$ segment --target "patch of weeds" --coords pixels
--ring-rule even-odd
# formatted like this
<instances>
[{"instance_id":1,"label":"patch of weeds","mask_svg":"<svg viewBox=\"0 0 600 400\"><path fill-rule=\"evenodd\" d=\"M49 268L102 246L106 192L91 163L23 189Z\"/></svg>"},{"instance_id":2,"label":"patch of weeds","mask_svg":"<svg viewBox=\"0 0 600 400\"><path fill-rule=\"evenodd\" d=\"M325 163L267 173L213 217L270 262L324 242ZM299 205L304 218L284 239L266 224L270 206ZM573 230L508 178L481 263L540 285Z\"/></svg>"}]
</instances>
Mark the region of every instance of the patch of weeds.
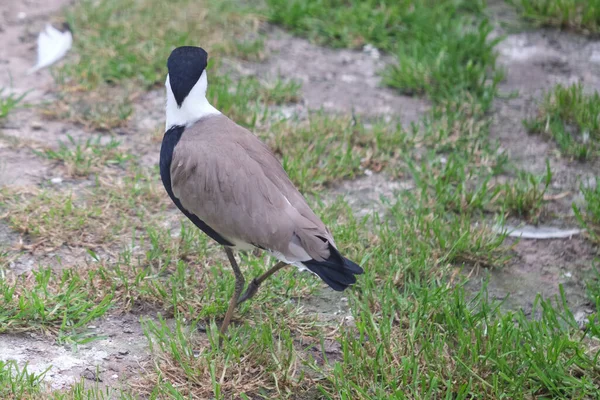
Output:
<instances>
[{"instance_id":1,"label":"patch of weeds","mask_svg":"<svg viewBox=\"0 0 600 400\"><path fill-rule=\"evenodd\" d=\"M27 372L27 367L19 367L16 361L12 360L4 361L0 360L0 396L4 399L21 399L26 400L38 398L42 389L42 382L45 372L39 374Z\"/></svg>"},{"instance_id":2,"label":"patch of weeds","mask_svg":"<svg viewBox=\"0 0 600 400\"><path fill-rule=\"evenodd\" d=\"M358 48L369 43L385 50L393 49L397 42L403 38L411 26L406 17L420 12L420 7L426 6L442 10L473 13L481 13L484 3L479 1L445 0L440 1L426 0L407 0L395 1L391 0L377 1L373 0L359 1L328 0L324 1L310 0L295 0L286 2L281 0L267 0L266 12L272 22L285 26L297 33L305 35L321 44L337 47L345 47Z\"/></svg>"},{"instance_id":3,"label":"patch of weeds","mask_svg":"<svg viewBox=\"0 0 600 400\"><path fill-rule=\"evenodd\" d=\"M222 347L218 346L218 330L215 324L210 327L208 337L202 340L195 332L197 323L193 323L188 327L183 326L178 319L171 328L163 319L158 322L146 321L145 331L152 350L157 356L155 363L156 372L148 378L153 385L148 387L153 395L166 396L172 398L228 398L234 396L243 396L240 398L253 398L257 396L272 398L288 398L308 380L301 370L301 359L294 346L294 339L284 320L276 320L271 316L266 316L262 323L253 327L246 325L231 328Z\"/></svg>"},{"instance_id":4,"label":"patch of weeds","mask_svg":"<svg viewBox=\"0 0 600 400\"><path fill-rule=\"evenodd\" d=\"M592 95L585 95L582 84L578 84L568 87L558 85L546 95L537 117L524 121L526 128L533 133L542 133L548 135L554 139L563 154L582 161L597 157L600 149L600 122L598 118L600 111L600 95L596 92Z\"/></svg>"},{"instance_id":5,"label":"patch of weeds","mask_svg":"<svg viewBox=\"0 0 600 400\"><path fill-rule=\"evenodd\" d=\"M544 197L552 180L552 173L550 169L549 163L547 163L546 174L540 178L530 173L519 170L517 180L501 184L498 202L502 204L504 210L510 215L525 218L535 223L539 218L543 210L544 201Z\"/></svg>"},{"instance_id":6,"label":"patch of weeds","mask_svg":"<svg viewBox=\"0 0 600 400\"><path fill-rule=\"evenodd\" d=\"M465 93L491 101L501 74L495 70L496 57L493 49L499 39L490 39L491 26L483 15L483 2L412 0L361 1L321 0L267 0L266 13L270 20L320 43L331 46L356 48L369 44L395 55L397 63L384 70L384 83L408 94L426 94L435 101L446 100Z\"/></svg>"},{"instance_id":7,"label":"patch of weeds","mask_svg":"<svg viewBox=\"0 0 600 400\"><path fill-rule=\"evenodd\" d=\"M6 217L13 229L22 234L31 235L38 245L42 244L46 247L56 248L64 245L94 247L110 241L115 230L121 231L126 228L123 221L119 219L111 205L110 199L93 197L85 199L70 193L65 194L46 191L38 191L33 196L20 194L4 198L3 202L8 210ZM117 229L110 229L114 221L120 221Z\"/></svg>"},{"instance_id":8,"label":"patch of weeds","mask_svg":"<svg viewBox=\"0 0 600 400\"><path fill-rule=\"evenodd\" d=\"M223 113L240 125L252 128L266 121L269 113L265 106L297 102L300 98L301 84L295 81L284 81L280 79L273 82L262 82L253 77L243 77L236 81L226 75L210 75L207 96L210 102ZM211 68L209 72L213 71L217 68Z\"/></svg>"},{"instance_id":9,"label":"patch of weeds","mask_svg":"<svg viewBox=\"0 0 600 400\"><path fill-rule=\"evenodd\" d=\"M313 368L326 378L319 385L326 398L347 398L360 399L383 398L447 398L466 399L478 396L487 398L570 397L593 398L597 395L600 376L597 366L598 349L589 348L582 341L584 337L573 317L566 309L555 309L549 302L538 299L533 306L543 314L540 320L530 320L522 313L501 313L499 306L488 300L484 290L472 300L468 300L462 288L444 288L426 285L399 291L389 283L375 286L362 285L361 301L352 306L356 327L343 329L338 340L342 351L342 359L329 368L313 364Z\"/></svg>"},{"instance_id":10,"label":"patch of weeds","mask_svg":"<svg viewBox=\"0 0 600 400\"><path fill-rule=\"evenodd\" d=\"M361 164L361 152L354 151L353 140L354 132L351 125L351 121L321 114L313 114L308 121L294 124L283 121L269 128L269 135L263 138L275 153L282 158L282 165L299 190L303 192L318 190L322 186L343 178L352 178L359 172Z\"/></svg>"},{"instance_id":11,"label":"patch of weeds","mask_svg":"<svg viewBox=\"0 0 600 400\"><path fill-rule=\"evenodd\" d=\"M120 142L112 138L105 144L101 143L102 137L90 138L86 140L76 141L72 136L68 135L69 144L61 142L58 150L47 149L42 152L36 151L37 154L50 160L59 161L65 166L67 175L75 177L84 177L93 172L99 172L105 166L123 166L125 162L133 157L119 149Z\"/></svg>"},{"instance_id":12,"label":"patch of weeds","mask_svg":"<svg viewBox=\"0 0 600 400\"><path fill-rule=\"evenodd\" d=\"M567 29L586 34L594 34L600 32L600 0L511 0L510 3L517 7L521 15L540 26L557 27L563 29Z\"/></svg>"},{"instance_id":13,"label":"patch of weeds","mask_svg":"<svg viewBox=\"0 0 600 400\"><path fill-rule=\"evenodd\" d=\"M51 118L67 120L80 125L90 130L107 131L124 126L133 113L132 98L135 97L128 92L132 90L114 87L100 86L90 90L78 89L72 89L62 85L55 101L46 105L43 110L44 115Z\"/></svg>"},{"instance_id":14,"label":"patch of weeds","mask_svg":"<svg viewBox=\"0 0 600 400\"><path fill-rule=\"evenodd\" d=\"M600 182L597 176L595 184L587 185L582 185L581 190L583 194L585 202L585 209L581 210L577 205L573 204L573 209L576 217L582 227L586 229L588 235L596 242L600 243Z\"/></svg>"},{"instance_id":15,"label":"patch of weeds","mask_svg":"<svg viewBox=\"0 0 600 400\"><path fill-rule=\"evenodd\" d=\"M13 93L9 93L8 95L4 95L5 88L0 88L0 120L5 119L12 110L19 106L19 105L27 94L25 93L19 96Z\"/></svg>"},{"instance_id":16,"label":"patch of weeds","mask_svg":"<svg viewBox=\"0 0 600 400\"><path fill-rule=\"evenodd\" d=\"M484 168L471 165L464 155L450 152L447 156L430 156L419 164L407 159L408 168L419 190L418 197L410 201L417 202L423 210L431 210L443 214L447 212L470 215L487 210L499 190L491 184L492 175Z\"/></svg>"},{"instance_id":17,"label":"patch of weeds","mask_svg":"<svg viewBox=\"0 0 600 400\"><path fill-rule=\"evenodd\" d=\"M405 165L405 173L411 176L417 188L417 192L411 201L427 212L433 212L442 215L450 213L467 217L480 216L485 212L495 211L498 194L500 190L495 183L497 176L507 171L507 157L499 152L488 142L488 122L480 117L482 110L479 105L466 102L463 104L447 103L443 109L436 109L431 115L424 119L422 128L408 133L410 145L401 153L401 158Z\"/></svg>"},{"instance_id":18,"label":"patch of weeds","mask_svg":"<svg viewBox=\"0 0 600 400\"><path fill-rule=\"evenodd\" d=\"M6 212L2 217L8 220L12 228L18 232L32 236L35 248L43 244L45 248L56 248L64 245L94 249L99 247L103 247L108 243L117 244L134 229L154 220L157 211L164 209L167 203L163 195L159 193L157 180L141 173L123 178L112 178L104 176L99 178L97 187L82 190L77 194L35 189L31 192L0 192L0 201Z\"/></svg>"},{"instance_id":19,"label":"patch of weeds","mask_svg":"<svg viewBox=\"0 0 600 400\"><path fill-rule=\"evenodd\" d=\"M396 275L394 282L401 284L408 280L427 281L434 277L443 278L451 268L465 265L490 268L501 267L506 263L508 250L503 244L505 236L494 233L483 224L475 224L468 213L456 215L446 214L438 207L427 201L423 201L424 207L419 203L418 197L410 193L404 193L396 204L390 211L390 221L377 221L383 228L375 230L387 248L394 245L403 248L395 256L401 258L396 261ZM411 267L401 266L407 262Z\"/></svg>"},{"instance_id":20,"label":"patch of weeds","mask_svg":"<svg viewBox=\"0 0 600 400\"><path fill-rule=\"evenodd\" d=\"M236 40L233 44L232 48L228 51L228 55L236 58L242 60L258 62L259 61L263 61L266 57L265 45L264 40L261 36L257 38Z\"/></svg>"},{"instance_id":21,"label":"patch of weeds","mask_svg":"<svg viewBox=\"0 0 600 400\"><path fill-rule=\"evenodd\" d=\"M81 343L94 339L81 331L89 322L104 315L111 306L112 298L109 294L101 298L96 298L90 294L87 282L94 279L93 272L88 276L83 276L70 269L65 270L61 275L54 275L50 269L41 269L31 274L0 281L0 332L20 332L34 330L56 334L60 342L76 342Z\"/></svg>"},{"instance_id":22,"label":"patch of weeds","mask_svg":"<svg viewBox=\"0 0 600 400\"><path fill-rule=\"evenodd\" d=\"M396 51L397 63L386 68L383 74L383 82L405 94L425 94L436 103L468 94L481 100L488 109L496 91L496 85L503 79L503 74L495 68L496 58L494 48L501 38L491 40L489 35L494 28L485 20L474 26L471 20L462 18L454 13L423 6L419 11L415 11L415 26L408 27L411 37L401 40ZM432 28L430 21L436 21Z\"/></svg>"}]
</instances>

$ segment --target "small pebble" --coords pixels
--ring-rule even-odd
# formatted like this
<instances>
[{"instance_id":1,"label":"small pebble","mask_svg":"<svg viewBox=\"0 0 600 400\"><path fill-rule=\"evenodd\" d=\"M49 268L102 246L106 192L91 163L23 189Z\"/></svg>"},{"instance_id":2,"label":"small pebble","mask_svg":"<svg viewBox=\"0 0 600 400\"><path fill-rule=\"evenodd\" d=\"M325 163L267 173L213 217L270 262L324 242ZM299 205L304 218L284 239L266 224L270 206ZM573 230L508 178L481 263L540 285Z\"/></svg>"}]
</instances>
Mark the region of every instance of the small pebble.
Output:
<instances>
[{"instance_id":1,"label":"small pebble","mask_svg":"<svg viewBox=\"0 0 600 400\"><path fill-rule=\"evenodd\" d=\"M129 351L127 350L122 350L118 351L119 354L124 356L125 355L129 354Z\"/></svg>"},{"instance_id":2,"label":"small pebble","mask_svg":"<svg viewBox=\"0 0 600 400\"><path fill-rule=\"evenodd\" d=\"M51 179L51 183L55 184L59 184L62 183L63 179L59 177L56 177Z\"/></svg>"},{"instance_id":3,"label":"small pebble","mask_svg":"<svg viewBox=\"0 0 600 400\"><path fill-rule=\"evenodd\" d=\"M43 126L39 121L33 121L30 126L31 126L32 129L37 130L41 130Z\"/></svg>"},{"instance_id":4,"label":"small pebble","mask_svg":"<svg viewBox=\"0 0 600 400\"><path fill-rule=\"evenodd\" d=\"M376 59L376 60L380 58L380 53L378 49L371 44L366 44L363 48L363 52L367 53L371 58Z\"/></svg>"},{"instance_id":5,"label":"small pebble","mask_svg":"<svg viewBox=\"0 0 600 400\"><path fill-rule=\"evenodd\" d=\"M25 19L27 16L28 15L24 12L20 12L17 14L17 18L21 20Z\"/></svg>"}]
</instances>

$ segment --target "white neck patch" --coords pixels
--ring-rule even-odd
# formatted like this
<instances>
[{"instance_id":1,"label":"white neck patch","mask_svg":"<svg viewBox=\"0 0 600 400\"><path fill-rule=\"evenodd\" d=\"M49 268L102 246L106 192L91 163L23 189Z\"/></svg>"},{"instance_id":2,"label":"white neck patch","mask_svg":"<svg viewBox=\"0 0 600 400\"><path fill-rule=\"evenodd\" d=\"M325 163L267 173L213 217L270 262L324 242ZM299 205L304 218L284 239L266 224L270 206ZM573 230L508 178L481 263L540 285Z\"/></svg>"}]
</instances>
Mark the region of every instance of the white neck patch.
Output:
<instances>
[{"instance_id":1,"label":"white neck patch","mask_svg":"<svg viewBox=\"0 0 600 400\"><path fill-rule=\"evenodd\" d=\"M206 71L204 71L188 95L184 100L180 107L178 106L171 88L170 83L169 76L167 75L165 86L166 86L166 131L173 126L189 126L204 117L210 115L221 114L218 110L211 105L206 98L207 80Z\"/></svg>"}]
</instances>

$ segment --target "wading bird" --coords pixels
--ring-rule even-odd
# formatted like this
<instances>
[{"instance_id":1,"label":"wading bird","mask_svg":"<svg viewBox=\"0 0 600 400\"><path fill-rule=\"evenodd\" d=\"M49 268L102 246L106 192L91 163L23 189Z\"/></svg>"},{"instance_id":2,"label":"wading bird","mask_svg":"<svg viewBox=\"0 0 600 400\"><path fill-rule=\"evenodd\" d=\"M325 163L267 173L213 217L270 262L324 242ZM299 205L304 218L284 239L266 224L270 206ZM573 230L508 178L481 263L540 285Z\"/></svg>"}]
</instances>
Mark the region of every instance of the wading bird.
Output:
<instances>
[{"instance_id":1,"label":"wading bird","mask_svg":"<svg viewBox=\"0 0 600 400\"><path fill-rule=\"evenodd\" d=\"M289 264L316 274L334 290L341 291L357 281L355 275L363 273L363 268L339 254L330 231L309 207L305 199L293 185L280 163L266 145L253 134L223 115L209 103L206 97L207 85L207 52L199 47L186 46L174 49L167 61L168 73L166 81L166 128L160 152L160 175L166 191L179 210L207 235L223 246L235 276L235 289L220 329L222 335L226 331L236 306L254 296L262 282L278 270ZM267 251L280 261L269 270L252 280L242 295L245 282L234 255L234 251L252 250L256 248Z\"/></svg>"}]
</instances>

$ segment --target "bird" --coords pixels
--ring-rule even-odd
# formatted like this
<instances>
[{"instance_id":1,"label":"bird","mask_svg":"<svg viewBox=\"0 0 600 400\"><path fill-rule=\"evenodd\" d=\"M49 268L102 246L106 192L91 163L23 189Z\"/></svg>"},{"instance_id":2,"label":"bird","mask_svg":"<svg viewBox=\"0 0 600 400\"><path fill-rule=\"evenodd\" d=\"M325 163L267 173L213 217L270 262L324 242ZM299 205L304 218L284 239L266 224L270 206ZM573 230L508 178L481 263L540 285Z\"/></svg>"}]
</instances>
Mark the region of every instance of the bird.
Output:
<instances>
[{"instance_id":1,"label":"bird","mask_svg":"<svg viewBox=\"0 0 600 400\"><path fill-rule=\"evenodd\" d=\"M293 265L302 271L308 270L319 277L335 291L342 291L357 282L356 277L364 272L362 267L342 255L336 246L332 233L312 210L303 196L293 184L279 161L269 147L250 131L231 120L210 104L206 96L208 84L207 71L208 54L202 47L183 46L173 49L167 60L165 133L162 140L159 165L161 180L168 195L177 208L197 227L223 247L235 277L234 291L219 330L222 338L226 332L236 307L256 294L261 284L274 273L288 265ZM273 267L251 281L244 292L245 279L235 258L235 253L257 249L267 252L279 261Z\"/></svg>"}]
</instances>

